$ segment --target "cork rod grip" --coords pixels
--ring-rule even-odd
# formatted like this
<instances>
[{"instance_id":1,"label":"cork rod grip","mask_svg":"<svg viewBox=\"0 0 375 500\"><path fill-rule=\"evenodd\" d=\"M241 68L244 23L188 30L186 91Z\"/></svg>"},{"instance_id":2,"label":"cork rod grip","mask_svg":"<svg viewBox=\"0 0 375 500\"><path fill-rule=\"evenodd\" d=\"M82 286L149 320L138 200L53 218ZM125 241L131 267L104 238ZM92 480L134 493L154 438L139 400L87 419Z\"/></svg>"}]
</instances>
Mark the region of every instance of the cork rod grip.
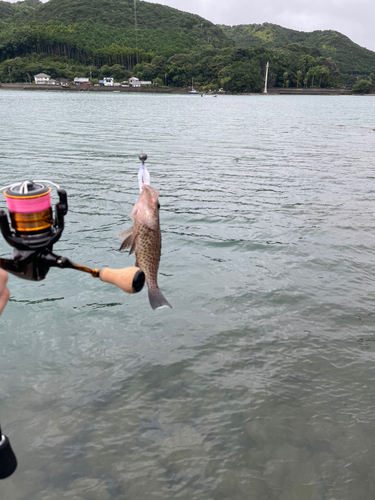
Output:
<instances>
[{"instance_id":1,"label":"cork rod grip","mask_svg":"<svg viewBox=\"0 0 375 500\"><path fill-rule=\"evenodd\" d=\"M129 267L121 269L116 269L104 268L100 270L99 276L100 280L111 284L115 285L124 291L128 293L136 293L140 291L143 287L145 279L144 273L137 267Z\"/></svg>"}]
</instances>

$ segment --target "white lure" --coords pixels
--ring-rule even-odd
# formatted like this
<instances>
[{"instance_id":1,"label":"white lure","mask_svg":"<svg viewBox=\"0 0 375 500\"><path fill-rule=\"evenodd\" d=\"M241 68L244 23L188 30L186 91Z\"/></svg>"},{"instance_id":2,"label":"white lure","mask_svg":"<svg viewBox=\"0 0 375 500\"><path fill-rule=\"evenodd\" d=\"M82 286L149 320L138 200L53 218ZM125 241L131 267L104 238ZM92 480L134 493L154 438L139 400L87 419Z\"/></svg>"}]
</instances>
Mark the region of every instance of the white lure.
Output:
<instances>
[{"instance_id":1,"label":"white lure","mask_svg":"<svg viewBox=\"0 0 375 500\"><path fill-rule=\"evenodd\" d=\"M138 178L139 188L140 193L142 193L143 187L144 184L149 185L150 185L150 175L144 163L140 167L138 174Z\"/></svg>"}]
</instances>

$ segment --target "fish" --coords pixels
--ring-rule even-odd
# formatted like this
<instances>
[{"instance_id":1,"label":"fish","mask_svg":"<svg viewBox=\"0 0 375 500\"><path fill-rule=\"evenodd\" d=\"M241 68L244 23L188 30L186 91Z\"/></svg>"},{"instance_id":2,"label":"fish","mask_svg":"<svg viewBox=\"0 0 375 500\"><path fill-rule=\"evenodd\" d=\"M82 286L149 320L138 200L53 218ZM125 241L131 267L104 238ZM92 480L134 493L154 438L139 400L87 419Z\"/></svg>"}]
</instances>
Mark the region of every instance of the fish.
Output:
<instances>
[{"instance_id":1,"label":"fish","mask_svg":"<svg viewBox=\"0 0 375 500\"><path fill-rule=\"evenodd\" d=\"M134 222L133 227L122 232L119 237L126 237L121 245L120 250L130 248L129 255L135 252L136 260L135 266L140 268L145 273L145 280L148 287L148 294L150 305L154 310L164 306L172 307L163 295L158 286L157 281L157 276L161 253L161 234L159 216L160 205L158 200L159 192L154 188L148 185L143 185L143 189L131 212L130 216Z\"/></svg>"}]
</instances>

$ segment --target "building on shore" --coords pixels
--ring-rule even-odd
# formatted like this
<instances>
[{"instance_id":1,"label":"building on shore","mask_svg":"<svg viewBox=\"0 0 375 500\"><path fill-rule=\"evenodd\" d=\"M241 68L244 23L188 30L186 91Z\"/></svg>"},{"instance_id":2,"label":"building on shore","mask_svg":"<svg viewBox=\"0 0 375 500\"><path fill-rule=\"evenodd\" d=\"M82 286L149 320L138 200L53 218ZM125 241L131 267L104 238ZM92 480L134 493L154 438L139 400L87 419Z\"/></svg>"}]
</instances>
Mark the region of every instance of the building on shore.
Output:
<instances>
[{"instance_id":1,"label":"building on shore","mask_svg":"<svg viewBox=\"0 0 375 500\"><path fill-rule=\"evenodd\" d=\"M132 78L129 78L129 86L132 87L140 87L141 85L141 84L138 78L134 77L130 77Z\"/></svg>"},{"instance_id":2,"label":"building on shore","mask_svg":"<svg viewBox=\"0 0 375 500\"><path fill-rule=\"evenodd\" d=\"M74 84L77 85L90 85L90 81L89 78L74 77Z\"/></svg>"},{"instance_id":3,"label":"building on shore","mask_svg":"<svg viewBox=\"0 0 375 500\"><path fill-rule=\"evenodd\" d=\"M137 78L136 77L133 77L129 78L129 86L132 87L138 87L150 85L153 83L150 81L141 81Z\"/></svg>"},{"instance_id":4,"label":"building on shore","mask_svg":"<svg viewBox=\"0 0 375 500\"><path fill-rule=\"evenodd\" d=\"M40 73L36 75L34 75L34 78L35 84L55 84L57 82L51 78L52 77L44 73ZM55 83L53 83L54 81Z\"/></svg>"},{"instance_id":5,"label":"building on shore","mask_svg":"<svg viewBox=\"0 0 375 500\"><path fill-rule=\"evenodd\" d=\"M106 86L114 86L114 79L111 77L104 77L103 80L103 85Z\"/></svg>"}]
</instances>

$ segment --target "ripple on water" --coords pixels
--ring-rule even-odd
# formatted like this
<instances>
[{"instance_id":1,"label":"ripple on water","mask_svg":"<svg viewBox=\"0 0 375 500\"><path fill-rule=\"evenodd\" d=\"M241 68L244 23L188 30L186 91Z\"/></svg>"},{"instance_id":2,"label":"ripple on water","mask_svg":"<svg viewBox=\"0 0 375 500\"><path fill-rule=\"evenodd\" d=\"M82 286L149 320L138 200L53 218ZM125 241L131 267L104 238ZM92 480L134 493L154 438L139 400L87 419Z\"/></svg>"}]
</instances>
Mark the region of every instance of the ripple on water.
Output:
<instances>
[{"instance_id":1,"label":"ripple on water","mask_svg":"<svg viewBox=\"0 0 375 500\"><path fill-rule=\"evenodd\" d=\"M1 319L1 421L17 453L20 465L17 474L2 484L2 498L35 500L71 497L90 500L153 498L290 500L369 499L373 490L374 365L373 216L374 101L370 98L295 96L228 96L195 100L185 96L0 91L0 118L6 126L0 137L1 186L27 178L49 178L68 190L69 206L64 235L53 250L87 266L120 268L134 264L134 257L118 251L118 234L131 224L129 215L137 195L138 153L145 150L153 184L160 192L163 249L158 283L174 309L152 312L145 292L131 297L87 275L53 268L44 282L32 283L10 277L11 300ZM8 256L11 248L0 240L0 256Z\"/></svg>"}]
</instances>

